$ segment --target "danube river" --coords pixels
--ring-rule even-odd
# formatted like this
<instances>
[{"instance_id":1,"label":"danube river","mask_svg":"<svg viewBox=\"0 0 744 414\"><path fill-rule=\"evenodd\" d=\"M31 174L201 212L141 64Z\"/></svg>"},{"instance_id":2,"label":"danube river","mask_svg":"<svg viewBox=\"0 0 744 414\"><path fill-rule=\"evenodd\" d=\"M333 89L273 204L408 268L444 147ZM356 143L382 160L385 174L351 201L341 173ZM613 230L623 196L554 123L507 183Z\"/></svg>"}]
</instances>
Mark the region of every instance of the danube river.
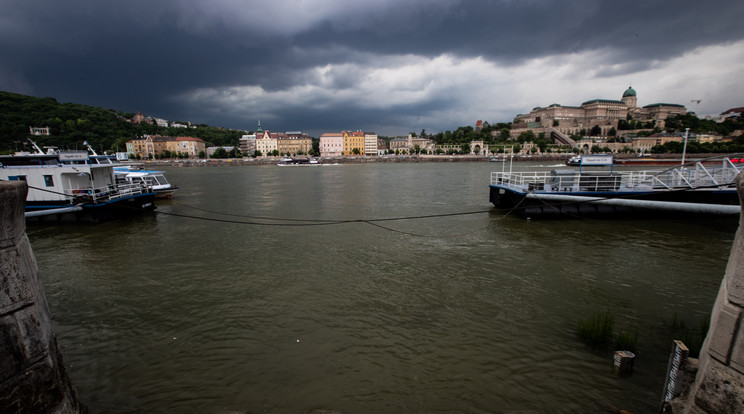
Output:
<instances>
[{"instance_id":1,"label":"danube river","mask_svg":"<svg viewBox=\"0 0 744 414\"><path fill-rule=\"evenodd\" d=\"M528 221L496 210L488 201L489 172L502 169L501 163L476 163L354 164L313 167L268 166L167 168L167 177L182 188L152 215L98 225L29 226L27 230L45 286L54 326L67 368L83 402L96 412L126 413L189 412L301 413L311 409L332 409L345 413L596 413L615 408L644 414L658 411L672 337L668 326L675 317L696 328L708 317L725 268L737 224L737 219ZM577 321L603 311L613 314L616 328L638 332L638 354L632 376L618 377L611 372L612 352L591 349L576 338ZM514 169L555 168L560 166L520 162Z\"/></svg>"}]
</instances>

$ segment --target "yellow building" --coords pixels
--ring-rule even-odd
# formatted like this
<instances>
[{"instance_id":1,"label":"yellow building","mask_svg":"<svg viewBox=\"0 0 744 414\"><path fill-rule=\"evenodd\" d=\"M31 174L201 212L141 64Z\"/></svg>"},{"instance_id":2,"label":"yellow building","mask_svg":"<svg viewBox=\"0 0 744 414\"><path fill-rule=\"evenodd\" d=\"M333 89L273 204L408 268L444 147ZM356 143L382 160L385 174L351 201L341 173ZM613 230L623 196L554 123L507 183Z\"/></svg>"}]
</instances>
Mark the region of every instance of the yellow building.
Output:
<instances>
[{"instance_id":1,"label":"yellow building","mask_svg":"<svg viewBox=\"0 0 744 414\"><path fill-rule=\"evenodd\" d=\"M365 155L365 133L360 131L351 132L343 131L343 155ZM356 148L357 153L353 152Z\"/></svg>"},{"instance_id":2,"label":"yellow building","mask_svg":"<svg viewBox=\"0 0 744 414\"><path fill-rule=\"evenodd\" d=\"M308 154L312 149L312 139L305 133L298 131L290 131L283 134L279 134L277 138L277 148L280 154L288 154L293 155Z\"/></svg>"},{"instance_id":3,"label":"yellow building","mask_svg":"<svg viewBox=\"0 0 744 414\"><path fill-rule=\"evenodd\" d=\"M172 153L186 154L190 157L198 157L200 152L204 152L206 147L205 142L201 139L193 137L176 137L171 140L166 141L166 148Z\"/></svg>"},{"instance_id":4,"label":"yellow building","mask_svg":"<svg viewBox=\"0 0 744 414\"><path fill-rule=\"evenodd\" d=\"M146 136L141 139L131 140L126 143L127 152L141 158L152 158L162 155L167 151L173 154L187 154L188 157L193 158L198 157L199 153L205 151L205 142L199 138L191 137L174 137L152 136Z\"/></svg>"}]
</instances>

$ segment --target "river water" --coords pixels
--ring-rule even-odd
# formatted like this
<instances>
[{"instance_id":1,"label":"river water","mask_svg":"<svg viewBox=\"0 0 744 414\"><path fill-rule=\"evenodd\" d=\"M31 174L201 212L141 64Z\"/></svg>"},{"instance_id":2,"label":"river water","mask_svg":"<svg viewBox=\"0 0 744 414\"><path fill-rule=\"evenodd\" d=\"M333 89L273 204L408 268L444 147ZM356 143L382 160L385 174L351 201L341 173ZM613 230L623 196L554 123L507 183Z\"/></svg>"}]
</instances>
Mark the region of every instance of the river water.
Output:
<instances>
[{"instance_id":1,"label":"river water","mask_svg":"<svg viewBox=\"0 0 744 414\"><path fill-rule=\"evenodd\" d=\"M181 186L172 201L160 202L155 214L99 225L29 226L27 230L35 253L67 369L83 401L96 412L301 413L311 409L332 409L346 413L595 413L617 408L645 414L658 410L672 338L667 324L676 316L695 327L707 318L722 279L738 220L601 220L529 221L497 211L488 202L489 173L503 167L496 163L423 163L286 167L269 166L166 168L168 178ZM616 328L638 332L638 353L633 374L624 378L612 374L612 351L593 350L576 338L577 321L607 310L614 316ZM514 169L555 168L537 163L519 163ZM367 222L361 220L430 216L439 217Z\"/></svg>"}]
</instances>

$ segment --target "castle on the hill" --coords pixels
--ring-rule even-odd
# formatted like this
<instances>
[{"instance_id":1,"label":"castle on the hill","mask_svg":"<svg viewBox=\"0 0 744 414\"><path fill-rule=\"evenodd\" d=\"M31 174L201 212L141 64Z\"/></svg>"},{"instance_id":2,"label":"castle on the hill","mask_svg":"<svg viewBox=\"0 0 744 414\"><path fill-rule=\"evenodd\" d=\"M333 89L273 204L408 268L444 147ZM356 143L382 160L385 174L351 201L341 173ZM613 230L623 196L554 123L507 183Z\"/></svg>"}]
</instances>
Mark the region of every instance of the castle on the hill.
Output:
<instances>
[{"instance_id":1,"label":"castle on the hill","mask_svg":"<svg viewBox=\"0 0 744 414\"><path fill-rule=\"evenodd\" d=\"M687 110L683 105L666 103L656 103L637 108L637 92L630 86L623 94L621 100L599 99L594 99L583 103L579 106L563 106L556 103L546 107L536 107L528 114L519 114L514 121L516 129L531 129L542 128L546 130L555 130L566 135L577 134L583 129L588 130L596 126L602 128L602 135L606 135L611 128L617 129L619 120L632 120L644 122L653 121L654 125L663 128L665 119L671 116L687 114Z\"/></svg>"}]
</instances>

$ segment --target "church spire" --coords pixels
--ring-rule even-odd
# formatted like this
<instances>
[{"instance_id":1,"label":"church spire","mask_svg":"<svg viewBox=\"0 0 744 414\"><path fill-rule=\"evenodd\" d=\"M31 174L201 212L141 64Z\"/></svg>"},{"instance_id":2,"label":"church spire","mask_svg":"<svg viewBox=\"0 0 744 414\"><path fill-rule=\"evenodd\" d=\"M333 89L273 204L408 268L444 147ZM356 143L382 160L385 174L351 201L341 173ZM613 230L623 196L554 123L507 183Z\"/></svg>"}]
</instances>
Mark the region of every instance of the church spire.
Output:
<instances>
[{"instance_id":1,"label":"church spire","mask_svg":"<svg viewBox=\"0 0 744 414\"><path fill-rule=\"evenodd\" d=\"M256 132L259 133L263 132L261 125L261 123L259 119L258 121L258 127Z\"/></svg>"}]
</instances>

